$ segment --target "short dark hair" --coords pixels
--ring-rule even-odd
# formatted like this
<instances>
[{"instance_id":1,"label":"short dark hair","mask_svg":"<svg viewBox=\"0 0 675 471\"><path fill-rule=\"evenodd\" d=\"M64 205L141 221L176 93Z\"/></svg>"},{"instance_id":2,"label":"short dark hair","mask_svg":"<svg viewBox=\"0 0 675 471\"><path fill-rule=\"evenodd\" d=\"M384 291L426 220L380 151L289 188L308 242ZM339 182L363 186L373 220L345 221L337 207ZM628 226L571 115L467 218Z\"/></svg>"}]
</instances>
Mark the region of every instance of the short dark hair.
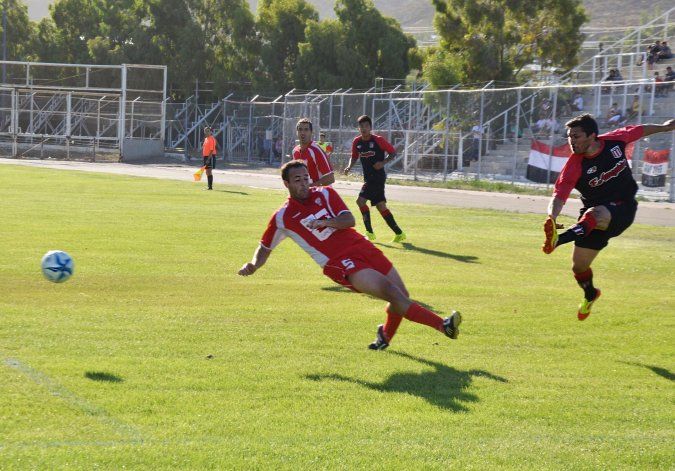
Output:
<instances>
[{"instance_id":1,"label":"short dark hair","mask_svg":"<svg viewBox=\"0 0 675 471\"><path fill-rule=\"evenodd\" d=\"M578 127L582 128L587 137L591 135L589 134L595 133L597 137L599 132L597 123L593 116L587 113L575 117L564 124L567 128Z\"/></svg>"},{"instance_id":2,"label":"short dark hair","mask_svg":"<svg viewBox=\"0 0 675 471\"><path fill-rule=\"evenodd\" d=\"M370 124L372 128L372 122L371 118L367 115L360 115L362 116L358 117L357 122L359 124L366 122Z\"/></svg>"},{"instance_id":3,"label":"short dark hair","mask_svg":"<svg viewBox=\"0 0 675 471\"><path fill-rule=\"evenodd\" d=\"M289 174L291 169L296 168L303 167L307 168L306 164L303 160L299 160L295 159L297 160L292 160L283 165L281 169L281 173L283 181L289 181Z\"/></svg>"},{"instance_id":4,"label":"short dark hair","mask_svg":"<svg viewBox=\"0 0 675 471\"><path fill-rule=\"evenodd\" d=\"M297 131L300 125L301 124L305 124L305 123L309 124L309 127L310 131L313 131L313 125L311 121L307 118L301 118L296 124L296 129Z\"/></svg>"}]
</instances>

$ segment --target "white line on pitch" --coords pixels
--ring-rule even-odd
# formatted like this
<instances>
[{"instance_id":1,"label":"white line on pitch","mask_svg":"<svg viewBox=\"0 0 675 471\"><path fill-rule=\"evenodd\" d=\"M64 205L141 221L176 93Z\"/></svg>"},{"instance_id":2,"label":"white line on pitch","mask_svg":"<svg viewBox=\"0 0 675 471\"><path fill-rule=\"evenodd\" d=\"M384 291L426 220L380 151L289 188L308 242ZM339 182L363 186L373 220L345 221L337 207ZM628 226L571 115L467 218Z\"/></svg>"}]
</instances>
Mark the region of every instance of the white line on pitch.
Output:
<instances>
[{"instance_id":1,"label":"white line on pitch","mask_svg":"<svg viewBox=\"0 0 675 471\"><path fill-rule=\"evenodd\" d=\"M87 414L96 418L101 422L116 429L116 431L131 437L131 441L135 443L142 443L143 439L141 433L133 427L111 416L102 408L92 404L73 393L53 379L47 375L14 358L4 358L5 365L20 372L38 385L46 388L51 395L59 398L67 404Z\"/></svg>"}]
</instances>

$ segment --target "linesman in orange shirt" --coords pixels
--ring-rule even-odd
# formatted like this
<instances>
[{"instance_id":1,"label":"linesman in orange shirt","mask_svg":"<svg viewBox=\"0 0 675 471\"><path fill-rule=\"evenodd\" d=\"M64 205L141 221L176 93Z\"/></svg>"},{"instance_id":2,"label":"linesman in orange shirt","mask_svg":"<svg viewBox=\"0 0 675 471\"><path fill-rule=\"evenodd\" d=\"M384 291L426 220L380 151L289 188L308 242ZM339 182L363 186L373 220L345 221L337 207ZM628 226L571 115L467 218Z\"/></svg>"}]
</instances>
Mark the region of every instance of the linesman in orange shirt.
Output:
<instances>
[{"instance_id":1,"label":"linesman in orange shirt","mask_svg":"<svg viewBox=\"0 0 675 471\"><path fill-rule=\"evenodd\" d=\"M212 190L213 180L212 169L215 168L215 162L217 149L216 146L216 141L212 134L212 131L210 127L205 127L204 130L205 137L202 148L203 164L207 175L208 185L207 190Z\"/></svg>"}]
</instances>

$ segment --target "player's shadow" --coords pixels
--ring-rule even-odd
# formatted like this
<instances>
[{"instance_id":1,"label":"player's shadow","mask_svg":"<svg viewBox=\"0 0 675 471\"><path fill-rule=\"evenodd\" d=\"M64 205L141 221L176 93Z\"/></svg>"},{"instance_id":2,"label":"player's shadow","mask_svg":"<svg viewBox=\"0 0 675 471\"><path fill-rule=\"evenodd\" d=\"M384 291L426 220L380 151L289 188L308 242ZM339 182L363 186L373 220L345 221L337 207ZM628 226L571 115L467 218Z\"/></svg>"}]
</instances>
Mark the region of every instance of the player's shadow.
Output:
<instances>
[{"instance_id":1,"label":"player's shadow","mask_svg":"<svg viewBox=\"0 0 675 471\"><path fill-rule=\"evenodd\" d=\"M394 373L382 382L373 382L362 379L352 378L337 374L325 374L305 375L306 378L315 381L343 381L359 385L379 392L392 393L402 393L417 396L438 407L456 412L468 411L466 404L479 402L478 396L467 391L474 377L482 377L503 383L508 383L507 379L482 370L476 370L462 371L437 362L426 360L401 352L388 352L432 367L434 371L427 371L419 373L406 372Z\"/></svg>"},{"instance_id":2,"label":"player's shadow","mask_svg":"<svg viewBox=\"0 0 675 471\"><path fill-rule=\"evenodd\" d=\"M634 362L622 362L629 365L642 367L646 368L650 370L654 373L666 379L671 381L675 381L675 374L668 370L668 369L656 366L650 365Z\"/></svg>"},{"instance_id":3,"label":"player's shadow","mask_svg":"<svg viewBox=\"0 0 675 471\"><path fill-rule=\"evenodd\" d=\"M330 285L332 286L327 286L321 287L321 290L335 292L344 293L348 293L352 292L351 290L343 286L339 285Z\"/></svg>"},{"instance_id":4,"label":"player's shadow","mask_svg":"<svg viewBox=\"0 0 675 471\"><path fill-rule=\"evenodd\" d=\"M436 250L420 247L408 242L402 242L402 247L394 246L395 245L377 244L380 245L384 245L389 248L394 248L400 250L413 251L428 255L444 258L448 258L454 260L465 263L480 263L477 256L469 255L463 255L453 254Z\"/></svg>"},{"instance_id":5,"label":"player's shadow","mask_svg":"<svg viewBox=\"0 0 675 471\"><path fill-rule=\"evenodd\" d=\"M96 381L100 381L116 383L123 382L122 378L116 375L110 373L97 371L88 371L83 375L87 378Z\"/></svg>"},{"instance_id":6,"label":"player's shadow","mask_svg":"<svg viewBox=\"0 0 675 471\"><path fill-rule=\"evenodd\" d=\"M213 191L233 194L242 195L248 195L250 194L246 192L227 190L217 189Z\"/></svg>"}]
</instances>

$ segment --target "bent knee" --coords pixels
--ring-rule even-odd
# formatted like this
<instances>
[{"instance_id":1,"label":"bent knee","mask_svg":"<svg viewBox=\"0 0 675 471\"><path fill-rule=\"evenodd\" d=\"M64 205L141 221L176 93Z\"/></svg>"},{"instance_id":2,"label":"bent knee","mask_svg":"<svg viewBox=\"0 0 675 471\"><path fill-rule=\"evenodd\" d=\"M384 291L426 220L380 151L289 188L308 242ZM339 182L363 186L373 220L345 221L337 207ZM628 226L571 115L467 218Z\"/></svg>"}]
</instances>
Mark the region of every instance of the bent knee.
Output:
<instances>
[{"instance_id":1,"label":"bent knee","mask_svg":"<svg viewBox=\"0 0 675 471\"><path fill-rule=\"evenodd\" d=\"M384 289L387 300L393 303L399 303L407 301L408 298L406 294L395 284L388 280L386 285Z\"/></svg>"},{"instance_id":2,"label":"bent knee","mask_svg":"<svg viewBox=\"0 0 675 471\"><path fill-rule=\"evenodd\" d=\"M590 264L586 263L575 263L577 262L573 263L572 268L573 273L577 274L582 273L586 271L590 268Z\"/></svg>"},{"instance_id":3,"label":"bent knee","mask_svg":"<svg viewBox=\"0 0 675 471\"><path fill-rule=\"evenodd\" d=\"M606 207L602 206L596 206L588 209L584 214L589 214L593 216L597 224L597 228L602 230L606 229L611 221L611 213Z\"/></svg>"}]
</instances>

